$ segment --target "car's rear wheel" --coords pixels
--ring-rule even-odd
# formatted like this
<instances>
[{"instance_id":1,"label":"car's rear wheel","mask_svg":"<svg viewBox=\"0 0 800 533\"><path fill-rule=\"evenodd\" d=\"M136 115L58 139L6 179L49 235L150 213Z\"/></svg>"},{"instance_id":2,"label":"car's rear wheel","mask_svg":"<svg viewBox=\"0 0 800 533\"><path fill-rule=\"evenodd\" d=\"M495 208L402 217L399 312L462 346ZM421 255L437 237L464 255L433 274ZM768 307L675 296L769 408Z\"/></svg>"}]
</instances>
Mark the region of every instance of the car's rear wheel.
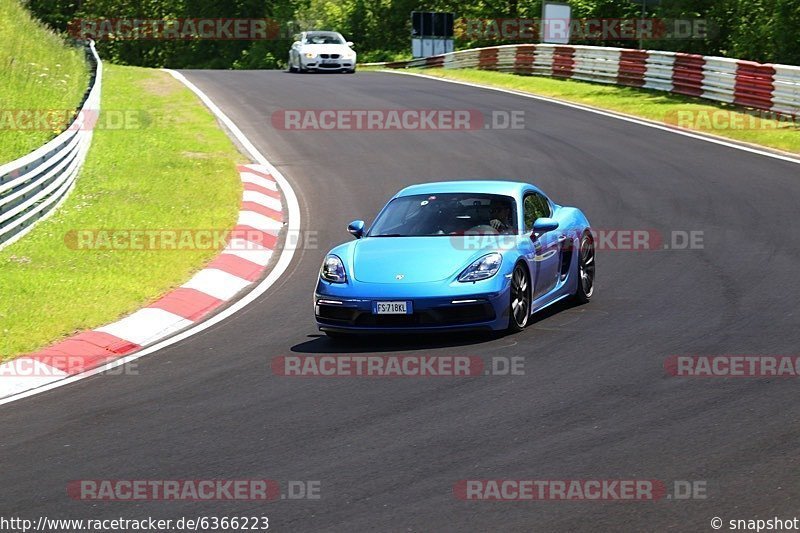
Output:
<instances>
[{"instance_id":1,"label":"car's rear wheel","mask_svg":"<svg viewBox=\"0 0 800 533\"><path fill-rule=\"evenodd\" d=\"M575 300L580 303L585 303L589 302L594 292L595 274L595 250L593 238L590 232L586 231L582 236L578 253L577 270L578 277L577 282L577 287L574 296Z\"/></svg>"},{"instance_id":2,"label":"car's rear wheel","mask_svg":"<svg viewBox=\"0 0 800 533\"><path fill-rule=\"evenodd\" d=\"M529 320L531 300L530 291L530 279L528 271L524 264L518 263L514 269L511 280L510 294L509 323L508 329L511 331L520 331L525 328Z\"/></svg>"}]
</instances>

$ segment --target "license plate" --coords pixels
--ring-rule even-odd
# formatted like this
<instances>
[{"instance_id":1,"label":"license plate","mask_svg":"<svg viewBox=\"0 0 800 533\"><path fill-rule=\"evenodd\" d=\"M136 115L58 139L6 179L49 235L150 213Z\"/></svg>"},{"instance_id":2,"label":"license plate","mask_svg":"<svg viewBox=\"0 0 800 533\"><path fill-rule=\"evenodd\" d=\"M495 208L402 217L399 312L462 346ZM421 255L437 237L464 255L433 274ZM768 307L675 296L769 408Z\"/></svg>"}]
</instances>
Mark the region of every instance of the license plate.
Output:
<instances>
[{"instance_id":1,"label":"license plate","mask_svg":"<svg viewBox=\"0 0 800 533\"><path fill-rule=\"evenodd\" d=\"M372 309L374 314L412 314L413 311L412 306L412 302L408 301L379 301L373 302Z\"/></svg>"},{"instance_id":2,"label":"license plate","mask_svg":"<svg viewBox=\"0 0 800 533\"><path fill-rule=\"evenodd\" d=\"M338 60L323 59L322 62L324 64L333 64L338 63Z\"/></svg>"}]
</instances>

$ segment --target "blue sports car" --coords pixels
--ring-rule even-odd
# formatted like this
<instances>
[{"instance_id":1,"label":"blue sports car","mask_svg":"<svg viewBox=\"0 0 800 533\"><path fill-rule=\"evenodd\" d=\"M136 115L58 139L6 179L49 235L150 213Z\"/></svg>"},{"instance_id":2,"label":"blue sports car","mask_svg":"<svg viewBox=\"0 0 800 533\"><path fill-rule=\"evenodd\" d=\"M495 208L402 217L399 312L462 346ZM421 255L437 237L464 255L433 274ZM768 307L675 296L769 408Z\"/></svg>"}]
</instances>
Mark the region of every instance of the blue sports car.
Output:
<instances>
[{"instance_id":1,"label":"blue sports car","mask_svg":"<svg viewBox=\"0 0 800 533\"><path fill-rule=\"evenodd\" d=\"M323 261L314 297L316 320L321 331L333 337L354 333L421 332L470 329L519 331L526 326L532 313L567 297L586 303L593 295L595 273L595 249L589 222L578 208L557 205L534 185L505 181L457 181L414 185L401 190L387 203L368 230L360 219L349 224L348 231L357 239L333 248Z\"/></svg>"}]
</instances>

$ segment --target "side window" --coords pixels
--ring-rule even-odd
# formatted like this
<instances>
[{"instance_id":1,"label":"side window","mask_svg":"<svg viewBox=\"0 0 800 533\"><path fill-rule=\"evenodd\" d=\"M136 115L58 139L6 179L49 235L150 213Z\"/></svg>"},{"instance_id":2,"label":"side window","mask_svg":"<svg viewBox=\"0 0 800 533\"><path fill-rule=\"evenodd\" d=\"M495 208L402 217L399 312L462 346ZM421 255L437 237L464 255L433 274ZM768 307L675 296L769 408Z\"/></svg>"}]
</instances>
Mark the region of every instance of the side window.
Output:
<instances>
[{"instance_id":1,"label":"side window","mask_svg":"<svg viewBox=\"0 0 800 533\"><path fill-rule=\"evenodd\" d=\"M524 221L526 230L531 229L535 220L539 218L551 216L551 210L548 200L542 195L538 193L530 193L524 199Z\"/></svg>"}]
</instances>

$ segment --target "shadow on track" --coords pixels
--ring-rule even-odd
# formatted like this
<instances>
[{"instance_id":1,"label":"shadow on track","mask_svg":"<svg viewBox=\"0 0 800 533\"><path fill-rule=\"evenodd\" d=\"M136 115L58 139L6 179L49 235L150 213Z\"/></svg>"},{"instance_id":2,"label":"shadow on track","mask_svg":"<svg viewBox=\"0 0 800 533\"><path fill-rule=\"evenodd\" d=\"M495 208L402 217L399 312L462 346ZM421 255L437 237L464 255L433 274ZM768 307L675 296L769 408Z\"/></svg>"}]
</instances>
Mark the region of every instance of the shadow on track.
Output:
<instances>
[{"instance_id":1,"label":"shadow on track","mask_svg":"<svg viewBox=\"0 0 800 533\"><path fill-rule=\"evenodd\" d=\"M323 334L308 335L309 340L292 346L291 351L297 353L325 354L336 353L365 353L396 352L435 349L484 344L508 337L522 341L532 331L514 334L506 332L459 332L437 333L414 333L381 335L375 334L332 339ZM535 314L530 319L528 328L556 314L581 306L569 301L561 301Z\"/></svg>"},{"instance_id":2,"label":"shadow on track","mask_svg":"<svg viewBox=\"0 0 800 533\"><path fill-rule=\"evenodd\" d=\"M309 335L310 340L297 344L291 348L291 352L302 353L322 354L335 353L359 353L396 352L443 348L480 344L492 341L504 335L488 332L461 332L463 333L415 334L368 335L333 339L323 334Z\"/></svg>"}]
</instances>

